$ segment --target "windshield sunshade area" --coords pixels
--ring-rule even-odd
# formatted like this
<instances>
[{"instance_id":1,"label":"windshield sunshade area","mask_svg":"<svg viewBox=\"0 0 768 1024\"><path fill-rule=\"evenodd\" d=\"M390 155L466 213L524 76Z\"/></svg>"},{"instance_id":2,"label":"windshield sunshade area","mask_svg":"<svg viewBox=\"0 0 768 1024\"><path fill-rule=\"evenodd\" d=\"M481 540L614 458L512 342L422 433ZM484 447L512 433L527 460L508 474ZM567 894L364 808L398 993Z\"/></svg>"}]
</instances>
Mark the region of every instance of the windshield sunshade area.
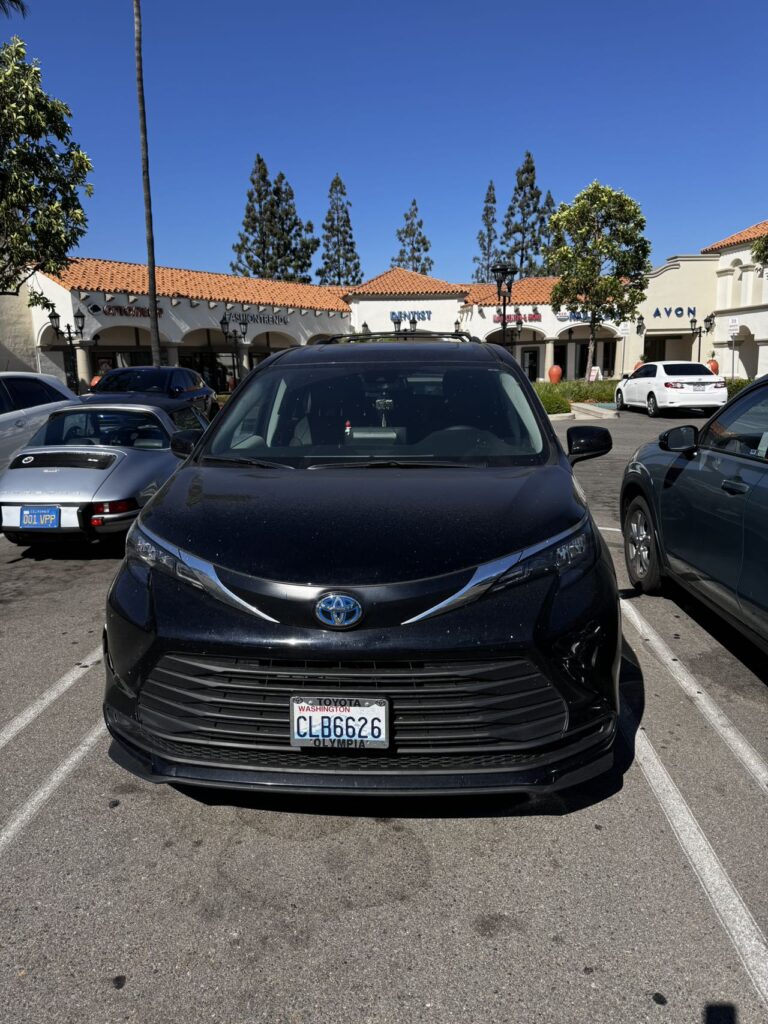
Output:
<instances>
[{"instance_id":1,"label":"windshield sunshade area","mask_svg":"<svg viewBox=\"0 0 768 1024\"><path fill-rule=\"evenodd\" d=\"M339 366L275 367L259 375L228 414L200 457L205 461L248 457L298 467L387 462L392 466L407 462L443 464L527 465L544 461L548 455L547 446L527 397L512 373L497 365L482 367L453 364L379 364L369 362Z\"/></svg>"},{"instance_id":2,"label":"windshield sunshade area","mask_svg":"<svg viewBox=\"0 0 768 1024\"><path fill-rule=\"evenodd\" d=\"M143 449L167 449L170 443L169 436L157 418L150 413L122 410L117 408L108 410L72 409L53 414L28 443L30 447L101 445L115 447Z\"/></svg>"},{"instance_id":3,"label":"windshield sunshade area","mask_svg":"<svg viewBox=\"0 0 768 1024\"><path fill-rule=\"evenodd\" d=\"M100 393L160 392L165 393L167 389L168 376L166 371L149 368L143 368L133 369L127 368L108 373L94 386L93 391Z\"/></svg>"}]
</instances>

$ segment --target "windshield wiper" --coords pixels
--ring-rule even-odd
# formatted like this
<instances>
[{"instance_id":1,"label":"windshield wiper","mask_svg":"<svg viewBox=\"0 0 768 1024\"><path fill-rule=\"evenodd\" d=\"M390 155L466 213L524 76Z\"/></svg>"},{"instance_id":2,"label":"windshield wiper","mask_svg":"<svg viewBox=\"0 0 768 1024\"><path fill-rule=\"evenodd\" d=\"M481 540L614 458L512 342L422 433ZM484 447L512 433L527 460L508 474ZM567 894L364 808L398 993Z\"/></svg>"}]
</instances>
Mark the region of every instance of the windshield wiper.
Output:
<instances>
[{"instance_id":1,"label":"windshield wiper","mask_svg":"<svg viewBox=\"0 0 768 1024\"><path fill-rule=\"evenodd\" d=\"M486 467L486 463L470 463L454 461L426 460L400 460L388 458L351 462L323 463L313 464L306 468L311 470L343 468L347 469L356 468L469 468Z\"/></svg>"},{"instance_id":2,"label":"windshield wiper","mask_svg":"<svg viewBox=\"0 0 768 1024\"><path fill-rule=\"evenodd\" d=\"M201 460L202 463L222 463L238 465L245 465L263 468L295 469L295 467L287 464L243 456L227 457L229 456L204 456Z\"/></svg>"}]
</instances>

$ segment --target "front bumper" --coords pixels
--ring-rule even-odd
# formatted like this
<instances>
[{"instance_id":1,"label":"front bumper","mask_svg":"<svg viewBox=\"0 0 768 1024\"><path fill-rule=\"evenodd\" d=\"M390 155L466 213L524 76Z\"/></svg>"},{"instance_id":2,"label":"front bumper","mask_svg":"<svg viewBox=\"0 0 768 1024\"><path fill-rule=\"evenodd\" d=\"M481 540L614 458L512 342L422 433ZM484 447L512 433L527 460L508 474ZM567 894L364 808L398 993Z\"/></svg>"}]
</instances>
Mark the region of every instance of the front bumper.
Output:
<instances>
[{"instance_id":1,"label":"front bumper","mask_svg":"<svg viewBox=\"0 0 768 1024\"><path fill-rule=\"evenodd\" d=\"M559 789L579 784L612 768L618 706L619 618L615 576L604 549L595 566L572 585L559 588L551 579L539 580L489 596L430 620L399 627L338 632L293 627L257 620L162 574L124 563L110 591L107 609L105 718L113 739L112 756L126 768L151 781L274 791L401 794L531 791ZM299 750L289 746L288 703L291 693L372 693L389 698L393 723L392 747L387 751Z\"/></svg>"}]
</instances>

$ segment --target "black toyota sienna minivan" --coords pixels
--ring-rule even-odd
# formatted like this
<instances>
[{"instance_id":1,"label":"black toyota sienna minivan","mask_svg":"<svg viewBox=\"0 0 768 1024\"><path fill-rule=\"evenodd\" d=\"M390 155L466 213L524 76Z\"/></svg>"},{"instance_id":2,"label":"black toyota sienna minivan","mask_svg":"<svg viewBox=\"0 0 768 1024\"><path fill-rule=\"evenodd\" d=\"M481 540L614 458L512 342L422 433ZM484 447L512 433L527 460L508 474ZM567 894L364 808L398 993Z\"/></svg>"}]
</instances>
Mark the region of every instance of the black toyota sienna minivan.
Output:
<instances>
[{"instance_id":1,"label":"black toyota sienna minivan","mask_svg":"<svg viewBox=\"0 0 768 1024\"><path fill-rule=\"evenodd\" d=\"M145 507L128 536L126 557L109 592L105 638L107 677L104 711L117 762L150 780L285 791L404 794L557 789L578 784L612 767L617 722L620 639L618 594L612 563L571 471L572 463L610 451L609 432L586 425L569 429L567 456L522 369L504 349L456 334L403 340L403 336L341 338L276 354L254 369L203 436L175 435L172 448L186 461Z\"/></svg>"}]
</instances>

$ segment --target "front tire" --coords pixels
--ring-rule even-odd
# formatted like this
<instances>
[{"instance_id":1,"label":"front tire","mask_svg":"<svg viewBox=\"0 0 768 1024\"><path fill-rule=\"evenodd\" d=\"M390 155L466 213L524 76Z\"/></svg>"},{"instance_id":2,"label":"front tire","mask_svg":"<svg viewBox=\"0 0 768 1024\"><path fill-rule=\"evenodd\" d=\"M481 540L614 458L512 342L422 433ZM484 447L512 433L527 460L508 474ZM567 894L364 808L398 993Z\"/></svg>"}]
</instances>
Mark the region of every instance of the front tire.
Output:
<instances>
[{"instance_id":1,"label":"front tire","mask_svg":"<svg viewBox=\"0 0 768 1024\"><path fill-rule=\"evenodd\" d=\"M653 394L649 394L647 397L647 408L648 416L652 418L657 417L659 412L657 400Z\"/></svg>"},{"instance_id":2,"label":"front tire","mask_svg":"<svg viewBox=\"0 0 768 1024\"><path fill-rule=\"evenodd\" d=\"M615 398L617 411L624 411L627 407L625 403L624 404L623 394L620 388L616 393Z\"/></svg>"},{"instance_id":3,"label":"front tire","mask_svg":"<svg viewBox=\"0 0 768 1024\"><path fill-rule=\"evenodd\" d=\"M641 593L658 593L662 587L662 578L660 557L651 513L644 498L639 496L631 501L626 514L624 528L624 549L627 571L633 587Z\"/></svg>"}]
</instances>

